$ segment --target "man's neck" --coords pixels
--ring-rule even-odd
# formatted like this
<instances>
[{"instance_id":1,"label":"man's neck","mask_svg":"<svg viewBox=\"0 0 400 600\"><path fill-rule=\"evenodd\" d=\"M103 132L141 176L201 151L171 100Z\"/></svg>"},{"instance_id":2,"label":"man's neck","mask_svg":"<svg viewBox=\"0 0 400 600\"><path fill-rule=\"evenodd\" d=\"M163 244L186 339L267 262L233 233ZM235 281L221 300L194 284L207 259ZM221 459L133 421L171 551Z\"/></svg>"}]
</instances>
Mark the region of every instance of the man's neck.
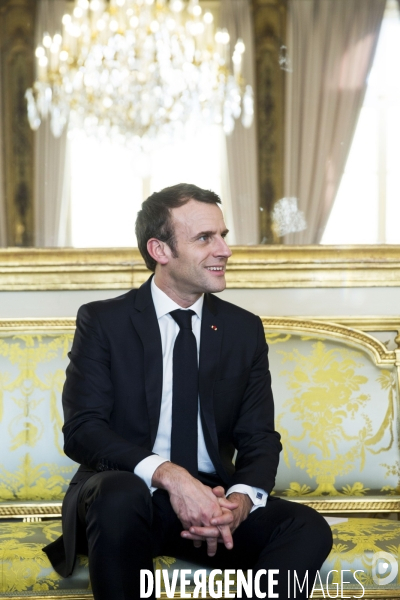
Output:
<instances>
[{"instance_id":1,"label":"man's neck","mask_svg":"<svg viewBox=\"0 0 400 600\"><path fill-rule=\"evenodd\" d=\"M193 294L183 292L173 287L170 282L165 281L162 277L158 276L158 273L155 273L154 277L154 281L155 285L177 304L183 308L187 308L191 306L199 299L202 294L201 293Z\"/></svg>"}]
</instances>

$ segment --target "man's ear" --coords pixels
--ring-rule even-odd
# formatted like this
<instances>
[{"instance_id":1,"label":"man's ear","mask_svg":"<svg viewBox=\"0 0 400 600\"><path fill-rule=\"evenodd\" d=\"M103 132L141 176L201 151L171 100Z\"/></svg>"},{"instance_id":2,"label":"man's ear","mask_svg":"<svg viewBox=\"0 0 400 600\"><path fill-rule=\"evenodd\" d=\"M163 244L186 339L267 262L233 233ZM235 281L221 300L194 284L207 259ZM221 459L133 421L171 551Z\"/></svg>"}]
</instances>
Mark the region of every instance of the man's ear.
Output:
<instances>
[{"instance_id":1,"label":"man's ear","mask_svg":"<svg viewBox=\"0 0 400 600\"><path fill-rule=\"evenodd\" d=\"M147 243L147 249L151 257L159 264L163 265L168 264L171 252L168 245L161 241L155 238L150 238Z\"/></svg>"}]
</instances>

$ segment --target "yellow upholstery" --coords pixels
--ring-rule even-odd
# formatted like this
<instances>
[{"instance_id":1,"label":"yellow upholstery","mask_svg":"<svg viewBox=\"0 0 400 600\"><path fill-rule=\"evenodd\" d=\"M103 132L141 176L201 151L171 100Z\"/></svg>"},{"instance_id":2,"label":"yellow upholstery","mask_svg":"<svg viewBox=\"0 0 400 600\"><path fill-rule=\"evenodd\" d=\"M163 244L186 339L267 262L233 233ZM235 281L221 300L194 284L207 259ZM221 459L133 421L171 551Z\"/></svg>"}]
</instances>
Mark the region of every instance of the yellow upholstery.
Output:
<instances>
[{"instance_id":1,"label":"yellow upholstery","mask_svg":"<svg viewBox=\"0 0 400 600\"><path fill-rule=\"evenodd\" d=\"M67 353L72 342L72 333L62 332L53 334L27 334L0 336L0 501L21 500L58 500L62 499L72 475L78 466L65 456L62 449L62 436L61 429L63 421L61 403L61 392L65 376L65 368L68 360Z\"/></svg>"},{"instance_id":2,"label":"yellow upholstery","mask_svg":"<svg viewBox=\"0 0 400 600\"><path fill-rule=\"evenodd\" d=\"M332 526L333 540L333 548L321 570L321 579L325 583L329 571L333 571L329 579L330 584L340 582L341 571L361 571L356 575L367 591L377 589L381 591L396 590L399 596L400 576L399 572L393 582L383 585L377 585L373 578L373 558L376 553L384 552L389 554L398 561L400 557L400 522L383 519L357 518L349 518L348 521ZM361 589L358 585L358 595L361 594ZM352 577L347 575L348 580Z\"/></svg>"},{"instance_id":3,"label":"yellow upholstery","mask_svg":"<svg viewBox=\"0 0 400 600\"><path fill-rule=\"evenodd\" d=\"M0 594L17 594L21 592L43 592L66 588L70 590L84 589L89 590L89 582L87 564L87 557L80 556L73 577L65 580L54 571L51 566L46 554L41 550L45 545L56 539L61 533L61 523L59 520L34 523L0 523L0 555L1 559Z\"/></svg>"},{"instance_id":4,"label":"yellow upholstery","mask_svg":"<svg viewBox=\"0 0 400 600\"><path fill-rule=\"evenodd\" d=\"M58 537L61 531L61 521L48 521L37 523L3 523L0 528L0 595L8 594L12 596L27 594L31 597L44 597L47 592L55 590L67 597L77 593L91 597L90 585L87 566L87 557L78 556L77 566L71 578L64 579L54 572L46 556L42 551L43 546ZM359 571L357 578L367 590L379 589L380 593L385 591L398 592L400 580L398 575L393 582L383 586L377 586L373 578L372 569L373 555L377 552L388 552L398 559L400 550L400 523L381 519L351 519L332 527L334 542L333 550L321 570L321 580L325 586L327 578L332 589L340 580L340 571ZM193 574L195 569L204 567L170 557L159 557L155 561L155 569L191 569ZM361 595L361 588L355 581L352 586L343 586L345 598L347 589L353 588L357 590L357 595ZM345 580L351 582L351 574L347 573Z\"/></svg>"},{"instance_id":5,"label":"yellow upholstery","mask_svg":"<svg viewBox=\"0 0 400 600\"><path fill-rule=\"evenodd\" d=\"M351 347L345 339L318 335L309 335L293 330L289 332L265 332L270 348L270 359L276 410L276 427L282 436L283 448L275 490L277 494L291 497L328 495L333 496L397 495L399 491L399 479L400 455L397 430L399 393L397 368L394 363L377 364L366 348L361 337L357 347Z\"/></svg>"}]
</instances>

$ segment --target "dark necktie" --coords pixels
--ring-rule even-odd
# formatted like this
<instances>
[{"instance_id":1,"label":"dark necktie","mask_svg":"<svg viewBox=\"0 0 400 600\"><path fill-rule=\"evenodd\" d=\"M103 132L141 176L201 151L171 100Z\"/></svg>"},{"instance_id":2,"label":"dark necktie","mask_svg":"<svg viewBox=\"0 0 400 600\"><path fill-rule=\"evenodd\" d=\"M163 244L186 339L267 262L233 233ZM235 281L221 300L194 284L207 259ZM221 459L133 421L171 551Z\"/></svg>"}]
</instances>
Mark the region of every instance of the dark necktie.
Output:
<instances>
[{"instance_id":1,"label":"dark necktie","mask_svg":"<svg viewBox=\"0 0 400 600\"><path fill-rule=\"evenodd\" d=\"M171 461L185 468L194 476L198 474L197 453L198 440L197 431L198 403L198 364L196 339L192 330L192 317L195 313L194 311L177 309L169 313L181 328L176 338L173 351L173 384L172 407L171 454Z\"/></svg>"}]
</instances>

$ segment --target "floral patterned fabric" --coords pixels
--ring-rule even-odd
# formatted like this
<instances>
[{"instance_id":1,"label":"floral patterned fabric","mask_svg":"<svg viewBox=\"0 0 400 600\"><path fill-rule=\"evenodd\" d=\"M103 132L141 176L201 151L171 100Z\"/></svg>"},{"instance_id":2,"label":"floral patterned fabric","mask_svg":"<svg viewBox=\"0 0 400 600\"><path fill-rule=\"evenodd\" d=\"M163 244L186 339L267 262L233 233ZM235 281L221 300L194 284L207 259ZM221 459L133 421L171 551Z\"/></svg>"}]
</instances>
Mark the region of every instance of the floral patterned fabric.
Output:
<instances>
[{"instance_id":1,"label":"floral patterned fabric","mask_svg":"<svg viewBox=\"0 0 400 600\"><path fill-rule=\"evenodd\" d=\"M68 362L67 354L72 342L73 334L69 332L61 333L5 335L0 336L0 501L47 501L62 500L70 480L78 465L66 457L62 449L63 443L61 430L63 422L61 403L61 392L65 377L65 369Z\"/></svg>"},{"instance_id":2,"label":"floral patterned fabric","mask_svg":"<svg viewBox=\"0 0 400 600\"><path fill-rule=\"evenodd\" d=\"M0 523L0 565L1 573L0 580L1 584L0 589L1 595L6 593L17 595L21 592L31 592L39 595L43 592L63 589L78 590L85 589L90 591L87 564L87 557L79 557L73 577L64 579L55 572L42 548L59 537L61 533L61 521L49 521L25 523L20 522L14 523Z\"/></svg>"},{"instance_id":3,"label":"floral patterned fabric","mask_svg":"<svg viewBox=\"0 0 400 600\"><path fill-rule=\"evenodd\" d=\"M400 458L398 429L399 415L398 373L395 364L377 365L362 345L355 349L340 340L294 333L267 333L266 337L270 347L270 364L276 411L276 429L281 433L283 448L274 492L278 495L291 497L352 496L394 496L399 494Z\"/></svg>"},{"instance_id":4,"label":"floral patterned fabric","mask_svg":"<svg viewBox=\"0 0 400 600\"><path fill-rule=\"evenodd\" d=\"M61 522L51 521L28 523L0 523L0 597L28 595L29 597L44 596L51 591L55 591L66 596L76 593L91 595L89 578L87 557L79 556L75 570L71 577L64 579L55 573L42 549L45 545L58 537L61 532ZM340 580L340 570L348 570L347 581L351 580L351 571L360 570L357 576L366 589L379 589L381 593L386 590L400 590L400 580L398 575L390 584L380 586L374 581L372 572L373 558L377 552L386 552L398 560L400 552L400 523L389 519L351 518L346 522L332 526L334 545L331 553L321 569L321 579L325 584L329 570L333 572L328 579L332 586ZM195 569L201 566L167 557L158 557L154 562L157 569Z\"/></svg>"}]
</instances>

